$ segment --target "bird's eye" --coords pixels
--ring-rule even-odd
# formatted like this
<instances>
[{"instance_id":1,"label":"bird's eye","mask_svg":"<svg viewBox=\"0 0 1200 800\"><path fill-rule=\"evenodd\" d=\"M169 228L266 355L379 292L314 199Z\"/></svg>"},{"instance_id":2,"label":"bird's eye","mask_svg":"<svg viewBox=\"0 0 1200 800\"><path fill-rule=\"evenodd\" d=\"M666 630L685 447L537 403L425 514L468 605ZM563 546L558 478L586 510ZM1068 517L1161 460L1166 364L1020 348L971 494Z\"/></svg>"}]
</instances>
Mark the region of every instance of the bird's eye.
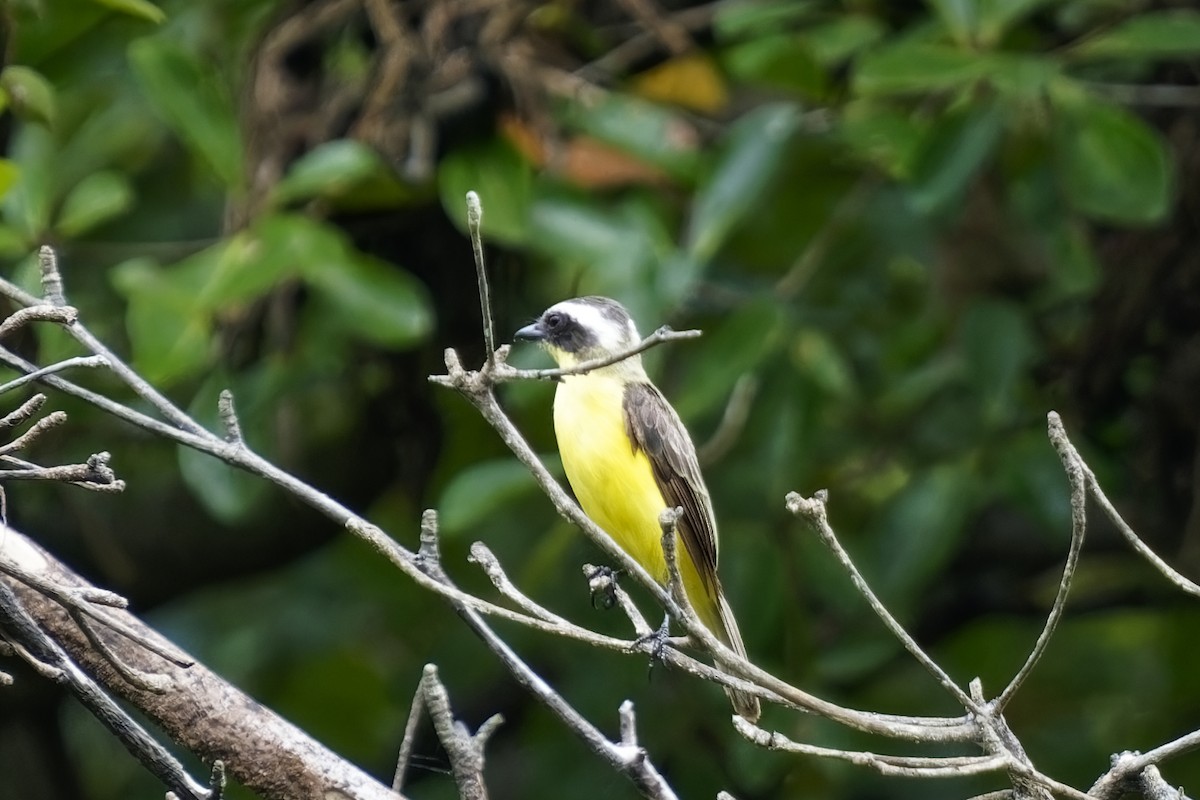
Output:
<instances>
[{"instance_id":1,"label":"bird's eye","mask_svg":"<svg viewBox=\"0 0 1200 800\"><path fill-rule=\"evenodd\" d=\"M565 318L561 313L553 312L546 315L544 319L544 323L547 329L554 331L560 329L565 322Z\"/></svg>"}]
</instances>

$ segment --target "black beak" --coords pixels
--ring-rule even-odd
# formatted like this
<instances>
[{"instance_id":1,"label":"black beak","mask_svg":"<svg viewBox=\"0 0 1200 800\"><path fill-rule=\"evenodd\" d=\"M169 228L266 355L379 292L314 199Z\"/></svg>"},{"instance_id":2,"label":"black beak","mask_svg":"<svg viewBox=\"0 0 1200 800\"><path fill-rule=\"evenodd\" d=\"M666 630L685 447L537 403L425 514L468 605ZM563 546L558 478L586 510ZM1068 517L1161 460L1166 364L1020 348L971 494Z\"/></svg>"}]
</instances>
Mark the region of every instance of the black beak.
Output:
<instances>
[{"instance_id":1,"label":"black beak","mask_svg":"<svg viewBox=\"0 0 1200 800\"><path fill-rule=\"evenodd\" d=\"M546 333L542 325L540 320L519 329L514 335L515 340L540 342L546 338Z\"/></svg>"}]
</instances>

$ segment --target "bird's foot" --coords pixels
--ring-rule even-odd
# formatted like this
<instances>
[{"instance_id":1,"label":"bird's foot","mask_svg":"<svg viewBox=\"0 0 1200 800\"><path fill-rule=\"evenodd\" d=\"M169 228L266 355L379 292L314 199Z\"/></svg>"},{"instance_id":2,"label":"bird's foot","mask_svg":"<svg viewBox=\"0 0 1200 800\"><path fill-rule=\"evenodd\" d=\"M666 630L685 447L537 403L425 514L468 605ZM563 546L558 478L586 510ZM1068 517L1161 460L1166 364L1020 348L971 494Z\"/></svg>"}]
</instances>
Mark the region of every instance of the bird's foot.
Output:
<instances>
[{"instance_id":1,"label":"bird's foot","mask_svg":"<svg viewBox=\"0 0 1200 800\"><path fill-rule=\"evenodd\" d=\"M607 566L595 566L588 564L585 568L585 573L591 593L591 600L593 608L600 608L604 610L609 610L617 604L617 579L621 571L613 569Z\"/></svg>"},{"instance_id":2,"label":"bird's foot","mask_svg":"<svg viewBox=\"0 0 1200 800\"><path fill-rule=\"evenodd\" d=\"M670 639L670 615L665 615L662 623L658 629L635 640L635 646L640 649L648 645L647 649L651 657L650 668L662 661L663 652Z\"/></svg>"}]
</instances>

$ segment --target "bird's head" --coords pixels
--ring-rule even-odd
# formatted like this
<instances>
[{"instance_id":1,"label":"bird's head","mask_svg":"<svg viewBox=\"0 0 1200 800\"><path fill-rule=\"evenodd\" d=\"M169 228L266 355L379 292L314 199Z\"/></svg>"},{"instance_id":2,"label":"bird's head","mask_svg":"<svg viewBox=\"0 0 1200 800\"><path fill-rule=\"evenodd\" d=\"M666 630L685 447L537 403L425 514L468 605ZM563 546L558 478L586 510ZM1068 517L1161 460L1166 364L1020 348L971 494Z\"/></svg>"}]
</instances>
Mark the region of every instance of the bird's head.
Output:
<instances>
[{"instance_id":1,"label":"bird's head","mask_svg":"<svg viewBox=\"0 0 1200 800\"><path fill-rule=\"evenodd\" d=\"M515 339L541 343L560 367L569 367L579 363L604 357L636 345L641 338L629 313L622 305L608 298L597 296L588 296L563 301L551 306L534 322L515 332ZM640 369L640 356L633 356L619 363Z\"/></svg>"}]
</instances>

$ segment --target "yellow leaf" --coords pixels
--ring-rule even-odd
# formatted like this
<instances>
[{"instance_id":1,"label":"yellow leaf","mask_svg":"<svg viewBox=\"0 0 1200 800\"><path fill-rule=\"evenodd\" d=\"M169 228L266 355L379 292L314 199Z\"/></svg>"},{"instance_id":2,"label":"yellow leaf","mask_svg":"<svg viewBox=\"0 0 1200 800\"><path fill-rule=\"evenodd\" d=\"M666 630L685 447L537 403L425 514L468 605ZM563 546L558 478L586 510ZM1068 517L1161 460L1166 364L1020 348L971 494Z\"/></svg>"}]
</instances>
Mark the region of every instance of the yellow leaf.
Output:
<instances>
[{"instance_id":1,"label":"yellow leaf","mask_svg":"<svg viewBox=\"0 0 1200 800\"><path fill-rule=\"evenodd\" d=\"M714 113L724 108L728 102L729 96L725 81L713 60L707 54L697 52L683 55L664 62L634 77L632 81L632 87L635 93L647 99L675 105L704 113Z\"/></svg>"}]
</instances>

